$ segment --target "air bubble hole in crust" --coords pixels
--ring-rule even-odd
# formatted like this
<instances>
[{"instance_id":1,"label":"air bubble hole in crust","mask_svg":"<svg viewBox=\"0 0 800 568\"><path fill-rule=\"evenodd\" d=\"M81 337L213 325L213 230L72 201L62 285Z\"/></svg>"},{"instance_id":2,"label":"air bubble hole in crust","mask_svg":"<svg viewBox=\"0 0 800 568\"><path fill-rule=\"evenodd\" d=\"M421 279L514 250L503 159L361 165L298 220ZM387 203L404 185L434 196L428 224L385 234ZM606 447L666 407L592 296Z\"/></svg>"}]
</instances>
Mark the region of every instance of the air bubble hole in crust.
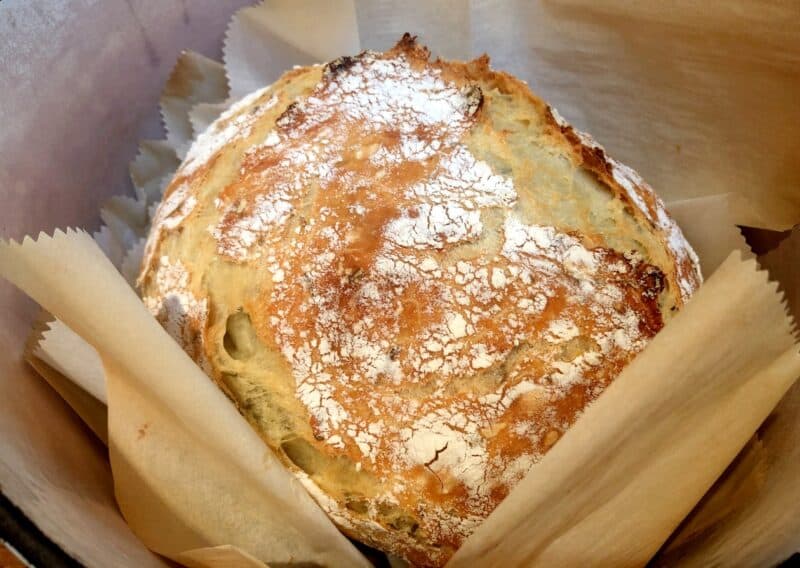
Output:
<instances>
[{"instance_id":1,"label":"air bubble hole in crust","mask_svg":"<svg viewBox=\"0 0 800 568\"><path fill-rule=\"evenodd\" d=\"M357 493L351 493L345 496L345 506L352 511L361 514L365 514L368 512L369 504L369 500L361 494Z\"/></svg>"},{"instance_id":2,"label":"air bubble hole in crust","mask_svg":"<svg viewBox=\"0 0 800 568\"><path fill-rule=\"evenodd\" d=\"M401 508L394 504L384 502L377 505L378 520L392 528L413 535L419 529L419 522L413 517L404 512Z\"/></svg>"},{"instance_id":3,"label":"air bubble hole in crust","mask_svg":"<svg viewBox=\"0 0 800 568\"><path fill-rule=\"evenodd\" d=\"M226 323L226 332L223 338L223 346L228 355L235 360L242 360L250 358L255 352L258 339L253 328L249 314L243 311L238 311L228 317Z\"/></svg>"},{"instance_id":4,"label":"air bubble hole in crust","mask_svg":"<svg viewBox=\"0 0 800 568\"><path fill-rule=\"evenodd\" d=\"M317 471L322 457L317 449L312 446L309 442L302 438L291 438L281 443L281 448L289 460L309 475L314 475Z\"/></svg>"}]
</instances>

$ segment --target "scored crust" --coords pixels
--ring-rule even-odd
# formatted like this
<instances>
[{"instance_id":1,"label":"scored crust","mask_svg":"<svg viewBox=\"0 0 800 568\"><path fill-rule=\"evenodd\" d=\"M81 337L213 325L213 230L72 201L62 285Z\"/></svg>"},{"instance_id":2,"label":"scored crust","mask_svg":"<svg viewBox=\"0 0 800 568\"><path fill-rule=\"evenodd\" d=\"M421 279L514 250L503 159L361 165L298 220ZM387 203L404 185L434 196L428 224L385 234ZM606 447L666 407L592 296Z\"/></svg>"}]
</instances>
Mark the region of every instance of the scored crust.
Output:
<instances>
[{"instance_id":1,"label":"scored crust","mask_svg":"<svg viewBox=\"0 0 800 568\"><path fill-rule=\"evenodd\" d=\"M429 52L407 35L390 51L341 58L325 66L298 68L234 105L195 142L156 212L139 281L145 302L166 328L217 383L341 529L350 536L421 566L440 566L688 298L701 282L697 258L655 193L633 171L610 158L588 136L573 129L515 77L490 69L487 56L468 62L429 61Z\"/></svg>"}]
</instances>

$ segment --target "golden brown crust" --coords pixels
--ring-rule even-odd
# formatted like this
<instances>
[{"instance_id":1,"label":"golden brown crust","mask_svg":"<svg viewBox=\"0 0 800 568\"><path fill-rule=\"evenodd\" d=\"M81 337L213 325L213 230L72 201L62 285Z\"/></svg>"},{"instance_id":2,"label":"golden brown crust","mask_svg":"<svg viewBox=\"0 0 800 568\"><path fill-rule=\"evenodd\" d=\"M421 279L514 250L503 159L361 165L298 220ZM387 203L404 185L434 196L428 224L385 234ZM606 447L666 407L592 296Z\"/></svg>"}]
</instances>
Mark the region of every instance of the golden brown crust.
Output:
<instances>
[{"instance_id":1,"label":"golden brown crust","mask_svg":"<svg viewBox=\"0 0 800 568\"><path fill-rule=\"evenodd\" d=\"M407 34L391 51L339 58L324 67L298 69L232 108L195 145L168 190L154 222L140 279L146 303L187 350L225 389L251 423L347 534L400 555L421 566L440 566L659 329L699 283L690 248L678 241L663 206L641 181L564 123L518 79L490 70L487 56L468 62L429 61L429 52Z\"/></svg>"},{"instance_id":2,"label":"golden brown crust","mask_svg":"<svg viewBox=\"0 0 800 568\"><path fill-rule=\"evenodd\" d=\"M560 132L572 147L576 156L580 156L582 166L591 171L613 192L616 198L628 204L631 212L648 223L653 230L659 232L674 261L674 268L668 271L668 280L681 291L679 307L683 305L702 282L699 260L690 245L685 239L674 221L667 212L665 204L650 186L634 171L606 155L605 150L588 135L575 129L561 118L554 109L548 106L545 115L550 124Z\"/></svg>"}]
</instances>

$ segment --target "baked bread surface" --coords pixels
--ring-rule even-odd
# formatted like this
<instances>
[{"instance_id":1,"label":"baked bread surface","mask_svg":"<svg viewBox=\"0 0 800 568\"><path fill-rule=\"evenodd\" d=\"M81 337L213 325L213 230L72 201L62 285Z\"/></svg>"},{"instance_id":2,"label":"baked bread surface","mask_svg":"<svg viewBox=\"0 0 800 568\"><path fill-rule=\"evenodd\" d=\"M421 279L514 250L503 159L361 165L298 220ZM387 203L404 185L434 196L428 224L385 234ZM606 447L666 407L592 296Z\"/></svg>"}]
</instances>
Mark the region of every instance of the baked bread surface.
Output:
<instances>
[{"instance_id":1,"label":"baked bread surface","mask_svg":"<svg viewBox=\"0 0 800 568\"><path fill-rule=\"evenodd\" d=\"M145 302L170 333L236 403L240 411L347 535L422 566L441 566L467 537L689 297L701 281L696 257L656 195L632 170L610 159L592 140L569 126L518 79L490 69L486 56L467 63L429 60L429 52L408 36L386 53L366 52L321 66L298 68L234 105L196 141L156 211L139 282Z\"/></svg>"}]
</instances>

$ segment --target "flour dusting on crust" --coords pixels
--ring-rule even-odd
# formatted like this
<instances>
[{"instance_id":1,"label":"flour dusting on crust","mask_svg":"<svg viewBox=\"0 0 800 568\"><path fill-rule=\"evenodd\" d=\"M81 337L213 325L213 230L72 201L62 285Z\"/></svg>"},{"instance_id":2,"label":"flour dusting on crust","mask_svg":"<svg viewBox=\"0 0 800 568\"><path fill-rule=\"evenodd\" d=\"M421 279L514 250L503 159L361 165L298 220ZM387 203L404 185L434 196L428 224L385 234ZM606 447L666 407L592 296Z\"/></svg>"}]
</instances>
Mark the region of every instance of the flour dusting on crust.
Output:
<instances>
[{"instance_id":1,"label":"flour dusting on crust","mask_svg":"<svg viewBox=\"0 0 800 568\"><path fill-rule=\"evenodd\" d=\"M374 472L386 490L377 502L398 504L418 515L419 529L430 540L455 544L464 538L575 419L573 398L593 399L661 324L645 304L642 286L628 282L638 267L612 251L586 249L580 240L553 227L528 225L509 214L503 226L503 245L496 257L442 263L426 253L481 240L485 230L481 215L492 208L512 208L518 197L511 179L496 173L459 141L474 120L476 91L453 88L430 66L417 69L403 56L389 58L367 53L337 72L330 72L311 95L294 103L276 123L276 128L246 153L239 179L217 204L222 218L212 230L220 254L235 262L262 262L272 271L274 285L263 307L270 315L263 328L292 367L298 397L310 413L315 438ZM496 374L475 392L458 390L460 378ZM309 185L320 187L314 214L300 213ZM529 357L523 349L511 365L509 355L544 336L543 347ZM428 508L417 499L420 491L432 492L441 505ZM389 199L376 179L402 191ZM412 397L402 395L408 388L419 394ZM580 318L589 306L591 318ZM377 522L367 511L365 521Z\"/></svg>"},{"instance_id":2,"label":"flour dusting on crust","mask_svg":"<svg viewBox=\"0 0 800 568\"><path fill-rule=\"evenodd\" d=\"M204 132L194 141L179 170L178 175L188 176L207 163L210 158L235 139L248 137L251 127L263 114L277 103L277 97L274 96L248 113L242 113L241 110L249 107L266 93L269 88L265 87L250 94L234 104L227 110Z\"/></svg>"},{"instance_id":3,"label":"flour dusting on crust","mask_svg":"<svg viewBox=\"0 0 800 568\"><path fill-rule=\"evenodd\" d=\"M519 206L529 188L515 185L515 177L467 142L484 113L484 92L467 77L452 78L448 64L427 62L427 53L408 39L387 54L369 52L328 63L318 84L285 107L273 124L265 125L262 114L280 100L261 91L236 105L198 141L178 174L190 176L233 142L248 137L251 143L237 155L233 175L208 203L198 204L189 184L177 184L158 211L155 231L178 232L201 207L210 221L198 230L225 268L263 275L236 307L191 293L192 276L182 263L161 255L151 273L146 304L194 357L209 368L202 349L207 318L246 311L258 340L287 366L289 396L301 409L311 435L302 443L336 464L351 464L350 474L371 482L343 492L328 479L293 462L288 465L336 523L350 534L422 565L444 565L448 558L664 324L658 298L665 288L665 274L635 253L595 245L597 241L557 226L530 223ZM617 162L610 162L615 181L650 222L665 232L680 261L693 255L659 202L644 192L645 183ZM680 285L684 299L698 283L686 279ZM159 238L151 235L150 255L157 255ZM268 440L281 452L284 440ZM596 148L586 135L580 144Z\"/></svg>"},{"instance_id":4,"label":"flour dusting on crust","mask_svg":"<svg viewBox=\"0 0 800 568\"><path fill-rule=\"evenodd\" d=\"M613 181L623 189L628 199L635 204L637 209L642 212L650 223L662 231L666 238L667 245L676 259L678 282L682 299L686 303L702 282L699 258L675 221L667 214L664 202L647 182L633 169L606 155L604 148L594 140L592 136L573 127L552 107L548 107L549 112L558 126L564 131L574 134L584 147L600 152L605 167L609 169Z\"/></svg>"},{"instance_id":5,"label":"flour dusting on crust","mask_svg":"<svg viewBox=\"0 0 800 568\"><path fill-rule=\"evenodd\" d=\"M208 314L208 300L198 299L190 289L190 275L181 261L171 262L167 256L161 256L155 276L152 293L143 298L144 304L159 321L165 329L201 367L207 373L212 372L204 353L202 335Z\"/></svg>"}]
</instances>

